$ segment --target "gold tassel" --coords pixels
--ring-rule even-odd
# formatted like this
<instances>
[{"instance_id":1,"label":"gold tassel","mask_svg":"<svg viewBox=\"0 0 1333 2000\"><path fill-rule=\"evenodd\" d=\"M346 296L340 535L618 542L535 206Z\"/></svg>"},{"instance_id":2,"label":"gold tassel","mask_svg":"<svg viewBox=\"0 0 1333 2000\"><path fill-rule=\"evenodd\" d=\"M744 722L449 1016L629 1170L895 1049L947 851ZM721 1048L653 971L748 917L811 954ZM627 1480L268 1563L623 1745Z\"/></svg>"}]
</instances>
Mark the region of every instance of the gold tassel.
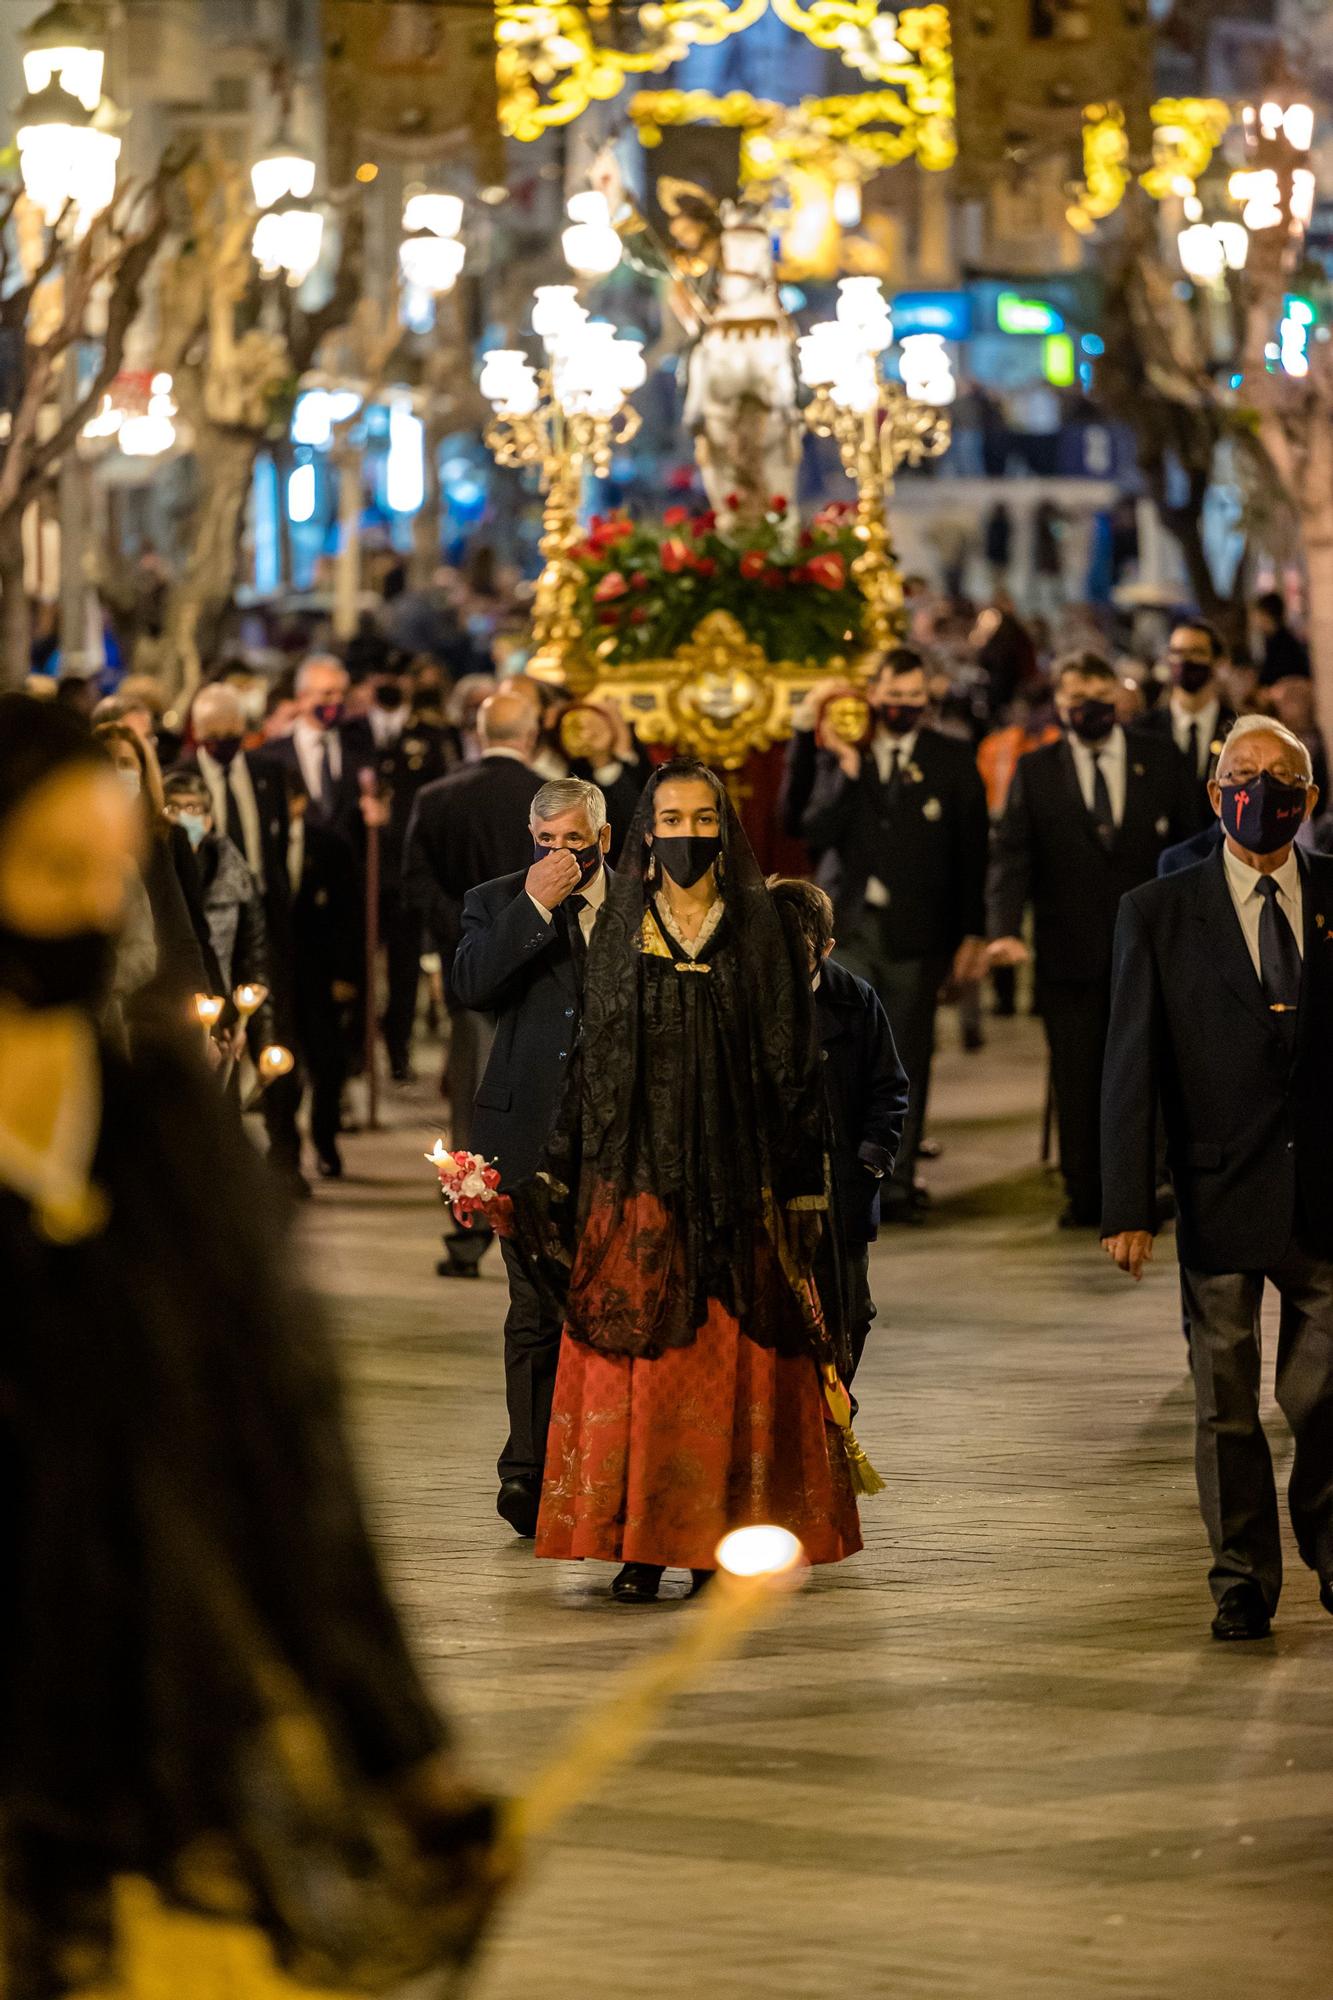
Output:
<instances>
[{"instance_id":1,"label":"gold tassel","mask_svg":"<svg viewBox=\"0 0 1333 2000\"><path fill-rule=\"evenodd\" d=\"M864 1450L849 1426L842 1430L841 1434L854 1492L859 1497L870 1498L885 1490L886 1482L869 1461Z\"/></svg>"}]
</instances>

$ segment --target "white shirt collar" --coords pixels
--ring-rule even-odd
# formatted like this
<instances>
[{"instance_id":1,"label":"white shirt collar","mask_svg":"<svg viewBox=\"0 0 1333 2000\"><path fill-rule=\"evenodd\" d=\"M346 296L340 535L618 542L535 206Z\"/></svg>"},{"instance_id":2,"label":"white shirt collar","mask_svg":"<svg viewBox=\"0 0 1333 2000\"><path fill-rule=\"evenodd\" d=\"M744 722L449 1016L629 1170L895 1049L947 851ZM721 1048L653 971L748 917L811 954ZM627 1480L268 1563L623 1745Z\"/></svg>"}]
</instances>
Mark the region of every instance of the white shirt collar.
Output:
<instances>
[{"instance_id":1,"label":"white shirt collar","mask_svg":"<svg viewBox=\"0 0 1333 2000\"><path fill-rule=\"evenodd\" d=\"M919 728L903 736L893 736L881 728L876 731L872 745L877 767L882 780L887 780L893 755L898 753L900 770L913 763L919 732Z\"/></svg>"},{"instance_id":2,"label":"white shirt collar","mask_svg":"<svg viewBox=\"0 0 1333 2000\"><path fill-rule=\"evenodd\" d=\"M1094 759L1110 757L1116 764L1123 764L1126 756L1125 732L1118 723L1105 740L1097 745L1087 744L1072 730L1066 732L1066 738L1076 758L1081 757L1090 762Z\"/></svg>"},{"instance_id":3,"label":"white shirt collar","mask_svg":"<svg viewBox=\"0 0 1333 2000\"><path fill-rule=\"evenodd\" d=\"M1235 896L1240 901L1259 894L1259 884L1264 878L1262 873L1236 855L1224 840L1223 849L1224 864ZM1281 894L1292 904L1296 904L1300 891L1299 863L1294 847L1280 868L1271 872Z\"/></svg>"},{"instance_id":4,"label":"white shirt collar","mask_svg":"<svg viewBox=\"0 0 1333 2000\"><path fill-rule=\"evenodd\" d=\"M602 865L587 883L574 892L582 896L587 907L594 909L600 908L605 900L607 892L607 872L605 860Z\"/></svg>"}]
</instances>

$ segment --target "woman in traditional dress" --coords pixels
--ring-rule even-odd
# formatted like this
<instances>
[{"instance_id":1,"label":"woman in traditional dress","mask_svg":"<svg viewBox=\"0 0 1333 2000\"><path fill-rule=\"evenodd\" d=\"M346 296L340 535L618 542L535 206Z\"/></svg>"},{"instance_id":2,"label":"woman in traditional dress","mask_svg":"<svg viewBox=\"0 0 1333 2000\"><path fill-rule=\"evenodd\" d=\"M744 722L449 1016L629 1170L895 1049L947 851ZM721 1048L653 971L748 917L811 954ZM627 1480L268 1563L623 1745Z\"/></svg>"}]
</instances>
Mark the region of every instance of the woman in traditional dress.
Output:
<instances>
[{"instance_id":1,"label":"woman in traditional dress","mask_svg":"<svg viewBox=\"0 0 1333 2000\"><path fill-rule=\"evenodd\" d=\"M364 1529L326 1340L311 1303L288 1282L263 1168L197 1060L145 1039L130 1063L105 1046L96 1026L143 825L103 749L65 709L15 696L0 698L0 1525L0 1989L12 2000L140 1988L117 1915L130 1877L159 1897L148 1947L163 1993L272 1990L256 1945L251 1979L223 1980L242 1923L268 1940L287 1972L326 1989L378 1992L466 1957L489 1896L490 1809L455 1778L446 1732L417 1675ZM161 1903L229 1921L188 1926Z\"/></svg>"},{"instance_id":2,"label":"woman in traditional dress","mask_svg":"<svg viewBox=\"0 0 1333 2000\"><path fill-rule=\"evenodd\" d=\"M666 1566L690 1569L697 1589L711 1572L720 1536L747 1523L774 1522L798 1534L812 1563L836 1562L862 1546L854 1494L840 1435L830 1424L817 1355L818 1316L809 1274L826 1207L823 1133L811 986L802 942L785 928L722 786L703 766L677 763L660 768L648 785L589 949L577 1070L543 1172L553 1220L572 1265L537 1537L538 1556L622 1562L611 1592L620 1602L652 1602Z\"/></svg>"}]
</instances>

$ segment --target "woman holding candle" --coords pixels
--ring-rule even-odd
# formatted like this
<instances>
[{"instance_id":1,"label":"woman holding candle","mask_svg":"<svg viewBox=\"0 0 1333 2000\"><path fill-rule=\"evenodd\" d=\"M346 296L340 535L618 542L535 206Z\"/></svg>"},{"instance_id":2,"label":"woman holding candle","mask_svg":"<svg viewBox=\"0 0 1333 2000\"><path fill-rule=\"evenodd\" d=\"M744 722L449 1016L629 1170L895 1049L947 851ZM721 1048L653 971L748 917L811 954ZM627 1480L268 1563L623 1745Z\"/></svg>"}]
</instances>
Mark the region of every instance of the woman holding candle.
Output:
<instances>
[{"instance_id":1,"label":"woman holding candle","mask_svg":"<svg viewBox=\"0 0 1333 2000\"><path fill-rule=\"evenodd\" d=\"M129 1062L103 1044L96 1023L144 827L104 750L56 705L0 697L0 1415L0 1547L6 1627L0 1677L0 1986L10 2000L41 2000L116 1984L118 1884L138 1877L164 1902L221 1920L185 1930L158 1912L161 1991L267 1990L226 1974L238 1921L263 1931L287 1971L319 1988L377 1992L465 1957L492 1891L490 1809L455 1777L444 1730L420 1684L367 1540L339 1418L336 1382L318 1318L285 1279L285 1249L271 1237L264 1171L196 1060L144 1041Z\"/></svg>"},{"instance_id":2,"label":"woman holding candle","mask_svg":"<svg viewBox=\"0 0 1333 2000\"><path fill-rule=\"evenodd\" d=\"M722 786L701 765L663 766L648 784L588 954L578 1069L531 1205L546 1215L572 1264L537 1538L538 1556L620 1561L612 1593L622 1603L653 1601L665 1567L689 1568L699 1588L723 1533L752 1522L774 1522L798 1535L813 1563L837 1561L862 1546L851 1475L821 1387L818 1315L810 1274L827 1202L817 1043L803 942L785 928Z\"/></svg>"}]
</instances>

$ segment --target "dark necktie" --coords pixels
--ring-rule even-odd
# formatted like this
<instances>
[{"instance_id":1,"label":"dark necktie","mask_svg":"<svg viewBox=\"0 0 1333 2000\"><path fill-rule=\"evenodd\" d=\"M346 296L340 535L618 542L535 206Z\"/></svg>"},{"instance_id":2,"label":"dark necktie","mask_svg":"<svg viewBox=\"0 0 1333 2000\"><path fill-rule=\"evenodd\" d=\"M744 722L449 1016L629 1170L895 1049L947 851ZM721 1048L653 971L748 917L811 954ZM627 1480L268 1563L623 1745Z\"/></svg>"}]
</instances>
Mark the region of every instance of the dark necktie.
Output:
<instances>
[{"instance_id":1,"label":"dark necktie","mask_svg":"<svg viewBox=\"0 0 1333 2000\"><path fill-rule=\"evenodd\" d=\"M896 803L902 791L902 772L903 756L901 747L895 744L891 750L888 772L885 782L885 795L887 803L891 805Z\"/></svg>"},{"instance_id":2,"label":"dark necktie","mask_svg":"<svg viewBox=\"0 0 1333 2000\"><path fill-rule=\"evenodd\" d=\"M1113 844L1115 833L1115 822L1109 788L1101 756L1094 754L1093 816L1098 836L1104 847L1108 848Z\"/></svg>"},{"instance_id":3,"label":"dark necktie","mask_svg":"<svg viewBox=\"0 0 1333 2000\"><path fill-rule=\"evenodd\" d=\"M587 951L587 946L581 923L581 914L587 906L587 899L581 894L576 893L567 898L559 907L563 920L572 960L581 985Z\"/></svg>"},{"instance_id":4,"label":"dark necktie","mask_svg":"<svg viewBox=\"0 0 1333 2000\"><path fill-rule=\"evenodd\" d=\"M312 801L321 816L328 816L331 790L329 751L327 734L321 733L317 744L316 761L316 773L317 779L315 796Z\"/></svg>"},{"instance_id":5,"label":"dark necktie","mask_svg":"<svg viewBox=\"0 0 1333 2000\"><path fill-rule=\"evenodd\" d=\"M246 858L250 859L247 853L244 827L232 780L230 768L224 774L224 783L226 795L226 829L228 837Z\"/></svg>"},{"instance_id":6,"label":"dark necktie","mask_svg":"<svg viewBox=\"0 0 1333 2000\"><path fill-rule=\"evenodd\" d=\"M1291 924L1279 900L1279 886L1273 876L1260 876L1257 891L1264 899L1259 926L1259 949L1261 977L1265 999L1279 1027L1288 1039L1294 1036L1302 979L1302 960Z\"/></svg>"},{"instance_id":7,"label":"dark necktie","mask_svg":"<svg viewBox=\"0 0 1333 2000\"><path fill-rule=\"evenodd\" d=\"M1187 752L1191 773L1197 779L1200 775L1200 743L1199 724L1195 721L1190 724Z\"/></svg>"}]
</instances>

